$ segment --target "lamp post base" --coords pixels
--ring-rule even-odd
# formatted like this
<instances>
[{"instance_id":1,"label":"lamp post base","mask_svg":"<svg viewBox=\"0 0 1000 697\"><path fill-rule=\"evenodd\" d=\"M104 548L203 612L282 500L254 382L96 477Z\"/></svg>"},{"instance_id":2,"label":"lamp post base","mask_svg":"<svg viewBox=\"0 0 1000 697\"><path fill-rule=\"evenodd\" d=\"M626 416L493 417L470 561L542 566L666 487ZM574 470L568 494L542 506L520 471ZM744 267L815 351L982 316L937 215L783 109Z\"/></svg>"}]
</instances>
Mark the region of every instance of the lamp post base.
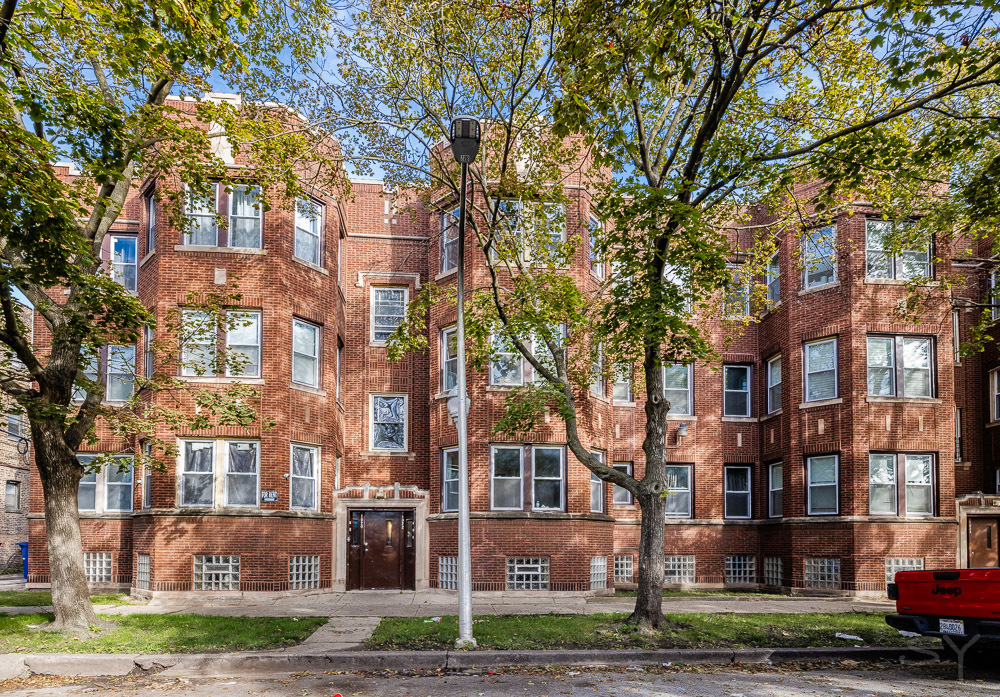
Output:
<instances>
[{"instance_id":1,"label":"lamp post base","mask_svg":"<svg viewBox=\"0 0 1000 697\"><path fill-rule=\"evenodd\" d=\"M455 643L455 649L460 650L465 650L476 649L478 645L477 644L476 639L472 638L465 640L458 638Z\"/></svg>"}]
</instances>

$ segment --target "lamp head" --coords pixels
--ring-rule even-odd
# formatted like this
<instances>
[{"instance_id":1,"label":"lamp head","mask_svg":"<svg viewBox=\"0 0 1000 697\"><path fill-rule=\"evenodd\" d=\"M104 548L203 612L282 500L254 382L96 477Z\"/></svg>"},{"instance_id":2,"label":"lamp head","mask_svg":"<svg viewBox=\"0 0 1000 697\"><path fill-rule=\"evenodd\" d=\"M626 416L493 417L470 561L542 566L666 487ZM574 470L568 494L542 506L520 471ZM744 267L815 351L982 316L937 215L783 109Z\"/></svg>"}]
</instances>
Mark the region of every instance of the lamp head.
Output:
<instances>
[{"instance_id":1,"label":"lamp head","mask_svg":"<svg viewBox=\"0 0 1000 697\"><path fill-rule=\"evenodd\" d=\"M457 162L464 164L472 163L478 154L481 138L481 133L479 120L473 116L459 115L452 120L449 137L451 143L453 154Z\"/></svg>"},{"instance_id":2,"label":"lamp head","mask_svg":"<svg viewBox=\"0 0 1000 697\"><path fill-rule=\"evenodd\" d=\"M688 423L683 422L678 425L677 432L677 436L680 438L686 437L688 434Z\"/></svg>"}]
</instances>

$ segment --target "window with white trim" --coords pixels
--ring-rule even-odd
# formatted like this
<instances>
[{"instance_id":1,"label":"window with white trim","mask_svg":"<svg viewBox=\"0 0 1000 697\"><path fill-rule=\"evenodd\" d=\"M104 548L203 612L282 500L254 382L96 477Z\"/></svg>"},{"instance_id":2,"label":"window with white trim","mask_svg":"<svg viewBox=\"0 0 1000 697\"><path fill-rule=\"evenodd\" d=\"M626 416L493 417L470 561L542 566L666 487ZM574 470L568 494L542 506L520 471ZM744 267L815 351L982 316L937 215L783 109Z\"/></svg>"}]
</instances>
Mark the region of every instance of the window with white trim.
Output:
<instances>
[{"instance_id":1,"label":"window with white trim","mask_svg":"<svg viewBox=\"0 0 1000 697\"><path fill-rule=\"evenodd\" d=\"M614 505L632 505L633 499L631 492L616 484L612 484L612 501ZM615 463L612 468L630 476L632 475L632 463Z\"/></svg>"},{"instance_id":2,"label":"window with white trim","mask_svg":"<svg viewBox=\"0 0 1000 697\"><path fill-rule=\"evenodd\" d=\"M668 555L664 557L664 584L671 584L696 583L695 566L695 555Z\"/></svg>"},{"instance_id":3,"label":"window with white trim","mask_svg":"<svg viewBox=\"0 0 1000 697\"><path fill-rule=\"evenodd\" d=\"M836 515L839 510L839 455L827 455L807 457L807 510L809 515Z\"/></svg>"},{"instance_id":4,"label":"window with white trim","mask_svg":"<svg viewBox=\"0 0 1000 697\"><path fill-rule=\"evenodd\" d=\"M767 367L767 406L769 415L782 409L782 362L780 354L768 360Z\"/></svg>"},{"instance_id":5,"label":"window with white trim","mask_svg":"<svg viewBox=\"0 0 1000 697\"><path fill-rule=\"evenodd\" d=\"M730 276L723 301L722 313L723 319L742 319L750 314L750 293L749 280L743 277L742 265L727 264Z\"/></svg>"},{"instance_id":6,"label":"window with white trim","mask_svg":"<svg viewBox=\"0 0 1000 697\"><path fill-rule=\"evenodd\" d=\"M145 197L145 209L147 214L146 229L145 252L147 255L156 249L156 200L152 192Z\"/></svg>"},{"instance_id":7,"label":"window with white trim","mask_svg":"<svg viewBox=\"0 0 1000 697\"><path fill-rule=\"evenodd\" d=\"M780 291L780 252L776 250L769 262L766 271L767 298L772 304L776 305L781 302Z\"/></svg>"},{"instance_id":8,"label":"window with white trim","mask_svg":"<svg viewBox=\"0 0 1000 697\"><path fill-rule=\"evenodd\" d=\"M867 339L868 394L874 396L898 396L910 398L929 398L933 396L933 364L934 360L933 341L930 337L896 336L869 335Z\"/></svg>"},{"instance_id":9,"label":"window with white trim","mask_svg":"<svg viewBox=\"0 0 1000 697\"><path fill-rule=\"evenodd\" d=\"M442 465L443 469L442 480L442 511L457 511L459 506L459 477L460 473L459 460L459 452L457 448L447 448L442 450Z\"/></svg>"},{"instance_id":10,"label":"window with white trim","mask_svg":"<svg viewBox=\"0 0 1000 697\"><path fill-rule=\"evenodd\" d=\"M990 304L989 312L992 320L997 320L1000 316L1000 293L998 293L998 285L1000 285L1000 272L995 270L990 272L989 279L989 284L990 292L987 300Z\"/></svg>"},{"instance_id":11,"label":"window with white trim","mask_svg":"<svg viewBox=\"0 0 1000 697\"><path fill-rule=\"evenodd\" d=\"M769 511L769 517L779 517L783 516L783 462L768 464Z\"/></svg>"},{"instance_id":12,"label":"window with white trim","mask_svg":"<svg viewBox=\"0 0 1000 697\"><path fill-rule=\"evenodd\" d=\"M225 456L225 506L230 507L254 508L259 506L259 480L260 462L259 443L255 441L226 441Z\"/></svg>"},{"instance_id":13,"label":"window with white trim","mask_svg":"<svg viewBox=\"0 0 1000 697\"><path fill-rule=\"evenodd\" d=\"M836 398L838 394L837 338L833 338L804 344L805 402L818 401Z\"/></svg>"},{"instance_id":14,"label":"window with white trim","mask_svg":"<svg viewBox=\"0 0 1000 697\"><path fill-rule=\"evenodd\" d=\"M135 361L136 346L132 345L125 346L109 345L107 349L107 380L105 396L106 400L112 402L123 402L129 400L134 393L136 372Z\"/></svg>"},{"instance_id":15,"label":"window with white trim","mask_svg":"<svg viewBox=\"0 0 1000 697\"><path fill-rule=\"evenodd\" d=\"M322 233L325 208L311 199L301 198L296 201L294 224L294 256L317 266L322 266Z\"/></svg>"},{"instance_id":16,"label":"window with white trim","mask_svg":"<svg viewBox=\"0 0 1000 697\"><path fill-rule=\"evenodd\" d=\"M745 584L756 583L756 557L753 555L728 555L725 559L725 583L732 584Z\"/></svg>"},{"instance_id":17,"label":"window with white trim","mask_svg":"<svg viewBox=\"0 0 1000 697\"><path fill-rule=\"evenodd\" d=\"M991 421L1000 421L1000 368L992 370L989 375L991 402Z\"/></svg>"},{"instance_id":18,"label":"window with white trim","mask_svg":"<svg viewBox=\"0 0 1000 697\"><path fill-rule=\"evenodd\" d=\"M240 557L235 555L195 555L193 559L193 590L231 591L240 590Z\"/></svg>"},{"instance_id":19,"label":"window with white trim","mask_svg":"<svg viewBox=\"0 0 1000 697\"><path fill-rule=\"evenodd\" d=\"M137 289L137 270L138 266L137 251L137 238L133 235L110 235L111 263L111 270L112 278L127 290L134 293Z\"/></svg>"},{"instance_id":20,"label":"window with white trim","mask_svg":"<svg viewBox=\"0 0 1000 697\"><path fill-rule=\"evenodd\" d=\"M408 441L407 395L381 394L372 394L371 399L371 412L370 446L372 451L407 451Z\"/></svg>"},{"instance_id":21,"label":"window with white trim","mask_svg":"<svg viewBox=\"0 0 1000 697\"><path fill-rule=\"evenodd\" d=\"M257 187L245 184L235 185L229 195L229 246L236 248L262 249L262 208L259 202L259 191Z\"/></svg>"},{"instance_id":22,"label":"window with white trim","mask_svg":"<svg viewBox=\"0 0 1000 697\"><path fill-rule=\"evenodd\" d=\"M338 401L342 399L342 393L344 357L344 345L342 340L338 336L338 342L336 354L336 385L335 387L336 397Z\"/></svg>"},{"instance_id":23,"label":"window with white trim","mask_svg":"<svg viewBox=\"0 0 1000 697\"><path fill-rule=\"evenodd\" d=\"M447 272L458 267L458 252L459 242L458 238L460 209L455 208L441 214L440 218L441 230L440 261L440 272Z\"/></svg>"},{"instance_id":24,"label":"window with white trim","mask_svg":"<svg viewBox=\"0 0 1000 697\"><path fill-rule=\"evenodd\" d=\"M314 589L319 588L320 576L320 557L315 555L303 556L297 556L289 555L289 589L294 590Z\"/></svg>"},{"instance_id":25,"label":"window with white trim","mask_svg":"<svg viewBox=\"0 0 1000 697\"><path fill-rule=\"evenodd\" d=\"M894 583L896 572L916 571L924 569L924 558L885 558L885 573L886 583Z\"/></svg>"},{"instance_id":26,"label":"window with white trim","mask_svg":"<svg viewBox=\"0 0 1000 697\"><path fill-rule=\"evenodd\" d=\"M522 502L523 482L523 448L519 446L491 446L491 475L492 483L491 492L492 498L490 507L494 510L519 510L523 508Z\"/></svg>"},{"instance_id":27,"label":"window with white trim","mask_svg":"<svg viewBox=\"0 0 1000 697\"><path fill-rule=\"evenodd\" d=\"M292 382L297 384L316 388L320 387L320 362L321 328L317 325L297 319L293 319L292 338Z\"/></svg>"},{"instance_id":28,"label":"window with white trim","mask_svg":"<svg viewBox=\"0 0 1000 697\"><path fill-rule=\"evenodd\" d=\"M317 446L293 443L291 447L290 496L290 505L293 510L317 510L318 502L320 459L320 450Z\"/></svg>"},{"instance_id":29,"label":"window with white trim","mask_svg":"<svg viewBox=\"0 0 1000 697\"><path fill-rule=\"evenodd\" d=\"M751 518L751 467L729 465L724 467L724 514L726 518Z\"/></svg>"},{"instance_id":30,"label":"window with white trim","mask_svg":"<svg viewBox=\"0 0 1000 697\"><path fill-rule=\"evenodd\" d=\"M956 365L961 363L961 345L960 322L960 314L958 310L953 310L952 313L953 351L953 361Z\"/></svg>"},{"instance_id":31,"label":"window with white trim","mask_svg":"<svg viewBox=\"0 0 1000 697\"><path fill-rule=\"evenodd\" d=\"M226 339L227 355L226 365L227 376L240 377L261 377L261 313L257 311L228 311L226 317L227 326Z\"/></svg>"},{"instance_id":32,"label":"window with white trim","mask_svg":"<svg viewBox=\"0 0 1000 697\"><path fill-rule=\"evenodd\" d=\"M955 407L954 412L954 434L955 438L954 455L955 462L961 462L963 453L962 436L962 409L959 407Z\"/></svg>"},{"instance_id":33,"label":"window with white trim","mask_svg":"<svg viewBox=\"0 0 1000 697\"><path fill-rule=\"evenodd\" d=\"M604 508L604 482L597 474L591 471L590 475L590 508L591 512L603 513ZM605 457L603 451L591 451L591 454L595 456L602 464L605 464Z\"/></svg>"},{"instance_id":34,"label":"window with white trim","mask_svg":"<svg viewBox=\"0 0 1000 697\"><path fill-rule=\"evenodd\" d=\"M835 225L829 225L804 231L801 237L801 259L803 266L803 289L809 289L837 282L837 231Z\"/></svg>"},{"instance_id":35,"label":"window with white trim","mask_svg":"<svg viewBox=\"0 0 1000 697\"><path fill-rule=\"evenodd\" d=\"M564 449L560 447L534 446L532 450L532 470L533 510L540 510L547 511L563 509L564 495L563 487L564 483Z\"/></svg>"},{"instance_id":36,"label":"window with white trim","mask_svg":"<svg viewBox=\"0 0 1000 697\"><path fill-rule=\"evenodd\" d=\"M452 326L441 331L441 389L446 392L450 391L457 386L458 372L458 355L457 326Z\"/></svg>"},{"instance_id":37,"label":"window with white trim","mask_svg":"<svg viewBox=\"0 0 1000 697\"><path fill-rule=\"evenodd\" d=\"M218 340L218 329L217 324L209 313L197 310L183 310L182 315L183 333L181 357L181 376L201 376L217 374L217 363L216 356Z\"/></svg>"},{"instance_id":38,"label":"window with white trim","mask_svg":"<svg viewBox=\"0 0 1000 697\"><path fill-rule=\"evenodd\" d=\"M133 508L133 457L126 455L110 456L110 461L96 468L92 464L101 455L80 453L76 457L85 470L78 488L78 510L82 512L131 512Z\"/></svg>"},{"instance_id":39,"label":"window with white trim","mask_svg":"<svg viewBox=\"0 0 1000 697\"><path fill-rule=\"evenodd\" d=\"M180 503L182 507L192 506L211 507L215 504L215 461L216 441L196 441L190 440L182 442L181 453L181 480Z\"/></svg>"},{"instance_id":40,"label":"window with white trim","mask_svg":"<svg viewBox=\"0 0 1000 697\"><path fill-rule=\"evenodd\" d=\"M524 262L539 261L552 261L559 250L559 246L566 240L565 214L562 204L530 201L508 200L499 200L496 205L505 229L500 232L497 241L503 249L502 255L494 254L494 259L511 258L516 252Z\"/></svg>"},{"instance_id":41,"label":"window with white trim","mask_svg":"<svg viewBox=\"0 0 1000 697\"><path fill-rule=\"evenodd\" d=\"M693 370L693 363L672 363L664 365L664 397L670 404L669 414L674 415L693 415L693 380L692 376Z\"/></svg>"},{"instance_id":42,"label":"window with white trim","mask_svg":"<svg viewBox=\"0 0 1000 697\"><path fill-rule=\"evenodd\" d=\"M151 499L152 493L151 489L152 479L152 449L153 447L151 443L143 443L143 461L142 498L142 505L143 509L147 509L151 508Z\"/></svg>"},{"instance_id":43,"label":"window with white trim","mask_svg":"<svg viewBox=\"0 0 1000 697\"><path fill-rule=\"evenodd\" d=\"M85 576L87 583L111 583L113 578L113 555L109 552L85 552L83 556Z\"/></svg>"},{"instance_id":44,"label":"window with white trim","mask_svg":"<svg viewBox=\"0 0 1000 697\"><path fill-rule=\"evenodd\" d=\"M377 344L384 344L405 319L406 309L408 301L408 288L371 286L371 324L372 328L371 341Z\"/></svg>"},{"instance_id":45,"label":"window with white trim","mask_svg":"<svg viewBox=\"0 0 1000 697\"><path fill-rule=\"evenodd\" d=\"M665 470L665 517L686 518L691 517L692 513L691 500L691 465L666 465Z\"/></svg>"},{"instance_id":46,"label":"window with white trim","mask_svg":"<svg viewBox=\"0 0 1000 697\"><path fill-rule=\"evenodd\" d=\"M549 557L507 557L507 590L549 590Z\"/></svg>"},{"instance_id":47,"label":"window with white trim","mask_svg":"<svg viewBox=\"0 0 1000 697\"><path fill-rule=\"evenodd\" d=\"M537 332L533 332L528 346L532 354L541 365L552 373L556 374L556 362L552 352L546 342L546 338ZM567 328L565 324L549 326L548 337L556 346L556 351L565 357L565 349L567 334ZM523 362L525 369L530 369L532 382L545 382L541 371L537 370L526 361Z\"/></svg>"},{"instance_id":48,"label":"window with white trim","mask_svg":"<svg viewBox=\"0 0 1000 697\"><path fill-rule=\"evenodd\" d=\"M631 377L623 371L620 370L616 372L616 379L612 386L612 400L615 402L628 403L633 401L633 397L631 389Z\"/></svg>"},{"instance_id":49,"label":"window with white trim","mask_svg":"<svg viewBox=\"0 0 1000 697\"><path fill-rule=\"evenodd\" d=\"M523 357L510 339L501 334L494 334L492 338L493 356L490 366L490 385L513 386L522 385L524 381L524 364Z\"/></svg>"},{"instance_id":50,"label":"window with white trim","mask_svg":"<svg viewBox=\"0 0 1000 697\"><path fill-rule=\"evenodd\" d=\"M751 413L751 367L746 365L723 365L724 396L723 415L730 417L749 417Z\"/></svg>"},{"instance_id":51,"label":"window with white trim","mask_svg":"<svg viewBox=\"0 0 1000 697\"><path fill-rule=\"evenodd\" d=\"M804 586L808 588L837 590L841 589L841 560L837 558L812 558L806 557L804 561Z\"/></svg>"},{"instance_id":52,"label":"window with white trim","mask_svg":"<svg viewBox=\"0 0 1000 697\"><path fill-rule=\"evenodd\" d=\"M867 219L866 224L866 277L872 279L896 279L907 280L932 277L931 252L930 240L903 240L901 236L906 236L906 229L912 227L913 223L899 223L889 220ZM908 248L901 248L894 252L889 249L892 237L899 238L894 242L897 247L902 243L909 243Z\"/></svg>"},{"instance_id":53,"label":"window with white trim","mask_svg":"<svg viewBox=\"0 0 1000 697\"><path fill-rule=\"evenodd\" d=\"M90 349L83 349L79 359L78 369L85 377L88 381L96 383L99 382L100 372L100 350L96 353L90 353ZM86 398L87 390L83 385L75 384L72 398L74 402L81 402Z\"/></svg>"},{"instance_id":54,"label":"window with white trim","mask_svg":"<svg viewBox=\"0 0 1000 697\"><path fill-rule=\"evenodd\" d=\"M211 187L211 193L206 196L196 196L190 187L186 187L185 214L189 218L190 226L188 231L184 233L184 244L188 245L209 246L218 246L218 207L219 185L215 182Z\"/></svg>"},{"instance_id":55,"label":"window with white trim","mask_svg":"<svg viewBox=\"0 0 1000 697\"><path fill-rule=\"evenodd\" d=\"M153 345L154 339L153 331L151 326L145 325L143 329L144 363L144 376L148 379L152 377L154 373L154 361L155 357Z\"/></svg>"},{"instance_id":56,"label":"window with white trim","mask_svg":"<svg viewBox=\"0 0 1000 697\"><path fill-rule=\"evenodd\" d=\"M870 513L874 515L898 515L901 510L905 516L933 516L934 504L934 459L932 454L870 453L869 458L870 482L869 493ZM905 484L901 488L897 483L901 481Z\"/></svg>"},{"instance_id":57,"label":"window with white trim","mask_svg":"<svg viewBox=\"0 0 1000 697\"><path fill-rule=\"evenodd\" d=\"M5 487L5 506L4 510L7 512L18 512L21 508L21 500L20 493L21 483L18 481L7 481Z\"/></svg>"},{"instance_id":58,"label":"window with white trim","mask_svg":"<svg viewBox=\"0 0 1000 697\"><path fill-rule=\"evenodd\" d=\"M596 347L596 354L593 361L592 368L592 376L590 388L591 393L601 397L605 396L606 387L604 373L604 365L603 346L599 342Z\"/></svg>"},{"instance_id":59,"label":"window with white trim","mask_svg":"<svg viewBox=\"0 0 1000 697\"><path fill-rule=\"evenodd\" d=\"M25 419L23 414L7 414L7 432L8 440L16 440L21 437L30 437L29 429L26 426Z\"/></svg>"},{"instance_id":60,"label":"window with white trim","mask_svg":"<svg viewBox=\"0 0 1000 697\"><path fill-rule=\"evenodd\" d=\"M599 243L599 237L603 232L605 226L592 214L589 218L589 224L588 228L589 236L589 249L591 272L602 281L605 277L605 262L603 256L597 251Z\"/></svg>"}]
</instances>

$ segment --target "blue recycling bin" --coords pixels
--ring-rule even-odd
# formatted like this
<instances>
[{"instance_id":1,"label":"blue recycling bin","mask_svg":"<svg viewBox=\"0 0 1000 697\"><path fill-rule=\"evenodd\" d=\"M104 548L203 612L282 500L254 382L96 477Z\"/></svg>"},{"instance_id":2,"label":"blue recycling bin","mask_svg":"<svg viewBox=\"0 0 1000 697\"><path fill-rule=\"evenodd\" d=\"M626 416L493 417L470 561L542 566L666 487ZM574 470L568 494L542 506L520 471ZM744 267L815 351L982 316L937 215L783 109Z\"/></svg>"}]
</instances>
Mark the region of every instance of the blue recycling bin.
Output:
<instances>
[{"instance_id":1,"label":"blue recycling bin","mask_svg":"<svg viewBox=\"0 0 1000 697\"><path fill-rule=\"evenodd\" d=\"M25 542L20 542L22 543L17 543L21 550L22 559L23 575L26 580L28 576L28 551L29 543Z\"/></svg>"}]
</instances>

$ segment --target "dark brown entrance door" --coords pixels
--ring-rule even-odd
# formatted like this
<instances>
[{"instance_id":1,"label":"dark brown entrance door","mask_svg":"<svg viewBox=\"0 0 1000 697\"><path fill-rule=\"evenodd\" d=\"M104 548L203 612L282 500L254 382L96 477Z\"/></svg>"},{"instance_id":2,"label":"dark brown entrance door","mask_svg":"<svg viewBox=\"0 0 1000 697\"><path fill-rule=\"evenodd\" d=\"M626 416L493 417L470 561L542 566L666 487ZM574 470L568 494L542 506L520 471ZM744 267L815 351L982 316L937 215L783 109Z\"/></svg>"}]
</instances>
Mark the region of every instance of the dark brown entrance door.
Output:
<instances>
[{"instance_id":1,"label":"dark brown entrance door","mask_svg":"<svg viewBox=\"0 0 1000 697\"><path fill-rule=\"evenodd\" d=\"M414 512L410 510L351 510L350 515L348 537L348 589L413 589L415 552L414 543Z\"/></svg>"},{"instance_id":2,"label":"dark brown entrance door","mask_svg":"<svg viewBox=\"0 0 1000 697\"><path fill-rule=\"evenodd\" d=\"M968 520L969 529L968 534L969 568L997 568L1000 564L1000 555L998 555L998 519L984 518L970 518Z\"/></svg>"}]
</instances>

